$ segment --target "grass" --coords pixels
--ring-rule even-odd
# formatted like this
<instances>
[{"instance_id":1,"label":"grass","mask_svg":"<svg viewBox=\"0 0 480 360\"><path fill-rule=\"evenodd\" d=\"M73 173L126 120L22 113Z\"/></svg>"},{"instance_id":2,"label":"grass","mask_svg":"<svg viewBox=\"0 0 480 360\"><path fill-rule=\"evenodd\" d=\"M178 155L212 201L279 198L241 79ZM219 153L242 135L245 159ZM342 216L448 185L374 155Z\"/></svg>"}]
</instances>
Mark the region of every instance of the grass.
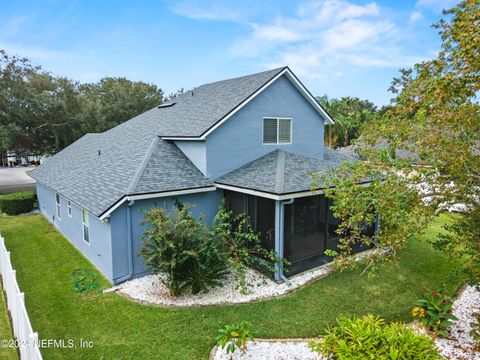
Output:
<instances>
[{"instance_id":1,"label":"grass","mask_svg":"<svg viewBox=\"0 0 480 360\"><path fill-rule=\"evenodd\" d=\"M1 280L0 283L0 340L12 340L13 336L9 319L7 314L7 310L4 295ZM12 347L8 347L0 346L0 360L18 360L18 355L16 349Z\"/></svg>"},{"instance_id":2,"label":"grass","mask_svg":"<svg viewBox=\"0 0 480 360\"><path fill-rule=\"evenodd\" d=\"M81 349L43 348L44 359L171 359L206 359L217 329L224 325L246 320L250 321L258 332L258 337L310 337L318 335L340 315L360 315L372 313L392 321L410 321L410 311L413 304L427 290L443 287L452 293L458 289L463 279L446 276L454 266L443 254L434 250L427 242L412 239L400 254L398 265L379 269L375 277L360 275L361 270L333 274L287 296L274 300L244 305L216 307L184 308L167 308L147 306L132 302L116 294L77 294L70 285L70 273L77 268L88 268L95 272L105 286L109 285L86 259L42 217L37 214L13 217L0 217L0 230L10 251L21 289L25 292L27 308L35 331L44 339L81 339L93 341L93 349ZM440 224L452 220L443 214L423 236L432 237L438 233Z\"/></svg>"}]
</instances>

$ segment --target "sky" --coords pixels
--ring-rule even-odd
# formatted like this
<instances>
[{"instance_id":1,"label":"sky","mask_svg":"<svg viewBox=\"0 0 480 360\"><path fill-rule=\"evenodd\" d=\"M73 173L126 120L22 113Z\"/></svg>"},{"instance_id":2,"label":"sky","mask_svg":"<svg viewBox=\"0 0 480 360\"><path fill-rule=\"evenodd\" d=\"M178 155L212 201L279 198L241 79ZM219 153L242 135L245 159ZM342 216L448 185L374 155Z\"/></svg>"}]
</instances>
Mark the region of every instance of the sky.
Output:
<instances>
[{"instance_id":1,"label":"sky","mask_svg":"<svg viewBox=\"0 0 480 360\"><path fill-rule=\"evenodd\" d=\"M392 79L399 74L398 70L435 56L440 48L440 40L436 30L430 26L441 18L442 9L455 6L456 0L391 0L379 1L308 0L302 1L266 0L205 1L191 0L165 1L120 0L84 1L37 0L15 1L0 0L0 49L5 49L8 54L26 57L54 74L68 77L81 82L95 82L106 76L115 76L157 84L168 94L182 88L187 89L206 83L288 65L313 94L332 97L353 96L372 101L379 106L389 104L392 94L387 91Z\"/></svg>"}]
</instances>

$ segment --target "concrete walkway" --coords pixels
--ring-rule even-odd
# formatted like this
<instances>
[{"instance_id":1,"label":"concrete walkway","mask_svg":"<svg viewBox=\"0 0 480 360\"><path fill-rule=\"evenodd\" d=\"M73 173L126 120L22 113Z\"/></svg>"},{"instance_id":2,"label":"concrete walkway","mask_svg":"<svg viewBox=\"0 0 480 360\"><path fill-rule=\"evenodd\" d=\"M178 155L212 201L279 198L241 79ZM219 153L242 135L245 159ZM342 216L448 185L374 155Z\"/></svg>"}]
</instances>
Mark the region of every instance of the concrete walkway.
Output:
<instances>
[{"instance_id":1,"label":"concrete walkway","mask_svg":"<svg viewBox=\"0 0 480 360\"><path fill-rule=\"evenodd\" d=\"M35 189L35 182L26 172L35 168L32 166L25 167L16 167L14 168L0 167L0 194L22 191L30 191Z\"/></svg>"}]
</instances>

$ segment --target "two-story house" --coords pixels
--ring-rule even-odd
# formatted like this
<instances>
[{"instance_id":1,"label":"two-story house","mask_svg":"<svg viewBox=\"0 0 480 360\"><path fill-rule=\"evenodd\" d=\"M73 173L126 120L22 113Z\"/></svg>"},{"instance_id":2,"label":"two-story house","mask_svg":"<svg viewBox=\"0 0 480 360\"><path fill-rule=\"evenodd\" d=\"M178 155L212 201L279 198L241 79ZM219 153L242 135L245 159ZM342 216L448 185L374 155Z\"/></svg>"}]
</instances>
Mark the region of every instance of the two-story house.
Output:
<instances>
[{"instance_id":1,"label":"two-story house","mask_svg":"<svg viewBox=\"0 0 480 360\"><path fill-rule=\"evenodd\" d=\"M203 213L207 222L211 222L224 198L233 213L248 212L257 231L261 232L265 245L290 261L289 275L323 264L325 260L324 249L335 249L339 243L336 231L338 223L329 210L329 203L320 190L311 192L311 172L322 173L340 164L345 158L331 149L324 148L324 126L334 122L287 66L277 69L200 86L103 133L86 135L51 158L31 173L36 182L40 211L114 284L146 273L146 268L140 253L144 212L156 205L172 208L177 201L194 206L191 210L196 217ZM278 280L284 276L281 269L275 275Z\"/></svg>"}]
</instances>

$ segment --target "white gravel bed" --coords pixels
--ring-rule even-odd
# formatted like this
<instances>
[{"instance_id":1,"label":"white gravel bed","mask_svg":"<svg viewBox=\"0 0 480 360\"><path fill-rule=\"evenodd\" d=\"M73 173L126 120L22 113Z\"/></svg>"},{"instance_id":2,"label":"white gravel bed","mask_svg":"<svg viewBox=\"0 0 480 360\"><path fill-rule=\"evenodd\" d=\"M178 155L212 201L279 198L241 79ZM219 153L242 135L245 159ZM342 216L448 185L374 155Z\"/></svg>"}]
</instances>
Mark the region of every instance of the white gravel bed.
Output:
<instances>
[{"instance_id":1,"label":"white gravel bed","mask_svg":"<svg viewBox=\"0 0 480 360\"><path fill-rule=\"evenodd\" d=\"M458 318L449 329L450 339L440 338L436 338L435 342L440 352L445 358L455 360L480 360L480 344L476 344L475 341L470 334L471 330L478 326L476 315L480 313L480 292L474 287L468 286L454 302L453 309L453 314Z\"/></svg>"},{"instance_id":2,"label":"white gravel bed","mask_svg":"<svg viewBox=\"0 0 480 360\"><path fill-rule=\"evenodd\" d=\"M128 281L116 287L116 291L138 301L153 304L171 306L195 306L229 304L245 303L263 299L271 298L283 295L306 284L314 279L325 276L334 269L330 263L321 267L291 277L289 286L285 282L277 283L252 269L247 269L247 283L251 284L246 295L241 293L233 273L228 275L224 282L224 286L211 289L208 293L190 294L186 294L179 297L174 297L170 296L169 292L161 280L161 275L149 275Z\"/></svg>"},{"instance_id":3,"label":"white gravel bed","mask_svg":"<svg viewBox=\"0 0 480 360\"><path fill-rule=\"evenodd\" d=\"M324 360L325 358L311 351L307 346L307 341L301 341L297 340L293 341L268 341L256 340L253 342L247 342L247 349L243 352L238 349L232 354L227 354L225 350L215 346L210 358L212 360L260 360L258 359L267 360Z\"/></svg>"}]
</instances>

